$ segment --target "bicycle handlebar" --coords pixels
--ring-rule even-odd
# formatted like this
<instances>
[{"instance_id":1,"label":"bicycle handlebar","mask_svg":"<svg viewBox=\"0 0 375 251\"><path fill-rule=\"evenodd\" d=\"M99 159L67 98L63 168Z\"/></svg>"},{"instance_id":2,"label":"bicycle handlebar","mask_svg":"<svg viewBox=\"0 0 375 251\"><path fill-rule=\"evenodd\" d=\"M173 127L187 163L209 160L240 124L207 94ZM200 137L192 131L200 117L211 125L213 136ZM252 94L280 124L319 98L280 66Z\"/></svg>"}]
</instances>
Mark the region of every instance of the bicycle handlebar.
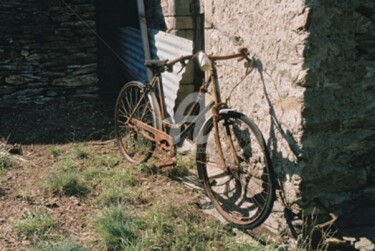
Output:
<instances>
[{"instance_id":1,"label":"bicycle handlebar","mask_svg":"<svg viewBox=\"0 0 375 251\"><path fill-rule=\"evenodd\" d=\"M172 66L178 62L182 62L180 63L185 64L185 61L190 59L195 55L185 55L187 56L182 56L174 59L172 60L168 60L166 63L167 66Z\"/></svg>"},{"instance_id":2,"label":"bicycle handlebar","mask_svg":"<svg viewBox=\"0 0 375 251\"><path fill-rule=\"evenodd\" d=\"M239 48L238 51L238 53L229 55L219 56L207 55L210 60L214 62L215 61L226 60L236 58L238 58L238 61L243 61L241 60L245 59L249 62L251 62L253 60L249 58L249 53L247 48ZM186 60L189 60L197 55L198 54L193 54L195 55L187 55L176 58L172 60L168 60L165 65L170 67L179 62L184 65Z\"/></svg>"},{"instance_id":3,"label":"bicycle handlebar","mask_svg":"<svg viewBox=\"0 0 375 251\"><path fill-rule=\"evenodd\" d=\"M251 59L249 57L249 53L247 48L240 48L239 50L238 48L238 53L229 55L219 56L214 56L210 55L208 56L211 61L215 61L226 60L235 58L239 58L238 61L245 59L249 61L251 61Z\"/></svg>"}]
</instances>

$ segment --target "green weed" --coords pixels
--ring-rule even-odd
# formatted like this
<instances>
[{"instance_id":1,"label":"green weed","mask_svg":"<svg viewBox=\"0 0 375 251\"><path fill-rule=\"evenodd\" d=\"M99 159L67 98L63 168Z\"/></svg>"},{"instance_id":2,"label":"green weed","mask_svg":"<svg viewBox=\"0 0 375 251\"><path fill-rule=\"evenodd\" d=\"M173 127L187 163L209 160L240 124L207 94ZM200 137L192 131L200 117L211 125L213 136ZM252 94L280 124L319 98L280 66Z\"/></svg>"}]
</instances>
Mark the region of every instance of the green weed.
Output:
<instances>
[{"instance_id":1,"label":"green weed","mask_svg":"<svg viewBox=\"0 0 375 251\"><path fill-rule=\"evenodd\" d=\"M113 169L106 174L102 176L101 181L98 187L101 191L101 192L96 199L96 202L102 205L108 206L112 204L122 204L129 200L128 197L131 187L135 186L136 182L135 178L130 170L122 169Z\"/></svg>"},{"instance_id":2,"label":"green weed","mask_svg":"<svg viewBox=\"0 0 375 251\"><path fill-rule=\"evenodd\" d=\"M91 167L83 171L82 174L83 178L88 181L95 184L100 183L102 178L107 176L108 175L108 171L102 169L96 166L91 166Z\"/></svg>"},{"instance_id":3,"label":"green weed","mask_svg":"<svg viewBox=\"0 0 375 251\"><path fill-rule=\"evenodd\" d=\"M86 150L81 147L77 146L76 145L73 149L75 157L78 159L83 160L87 159L91 156L90 155Z\"/></svg>"},{"instance_id":4,"label":"green weed","mask_svg":"<svg viewBox=\"0 0 375 251\"><path fill-rule=\"evenodd\" d=\"M51 192L57 195L76 196L84 196L88 194L89 190L88 188L80 178L75 169L71 167L67 167L50 175L48 183L48 186Z\"/></svg>"},{"instance_id":5,"label":"green weed","mask_svg":"<svg viewBox=\"0 0 375 251\"><path fill-rule=\"evenodd\" d=\"M136 224L141 224L135 220L135 219L124 213L124 209L119 205L115 205L117 206L112 206L105 209L100 217L97 221L97 226L98 232L103 239L108 250L119 250L132 247L135 247L139 237L137 232L137 228Z\"/></svg>"},{"instance_id":6,"label":"green weed","mask_svg":"<svg viewBox=\"0 0 375 251\"><path fill-rule=\"evenodd\" d=\"M52 243L48 242L44 244L43 244L33 250L37 251L85 251L86 249L80 245L77 244L69 240L65 240L56 243Z\"/></svg>"},{"instance_id":7,"label":"green weed","mask_svg":"<svg viewBox=\"0 0 375 251\"><path fill-rule=\"evenodd\" d=\"M255 251L266 250L265 248L254 244L250 244L244 241L237 240L231 228L223 226L218 220L204 217L195 205L178 205L171 201L162 202L158 205L153 206L147 214L146 224L146 228L149 232L148 236L152 236L152 243L156 246L160 246L164 247L168 250L253 250Z\"/></svg>"},{"instance_id":8,"label":"green weed","mask_svg":"<svg viewBox=\"0 0 375 251\"><path fill-rule=\"evenodd\" d=\"M50 153L57 158L55 164L55 170L48 176L47 189L58 196L87 196L87 200L97 205L101 213L91 221L90 230L96 231L93 236L100 236L101 242L85 243L89 250L249 250L274 250L270 248L247 243L237 239L231 229L224 226L218 221L204 215L196 205L199 195L193 198L175 202L175 194L169 190L169 185L164 188L164 183L170 181L169 177L178 177L188 174L195 165L194 157L188 155L177 159L177 166L172 173L159 175L159 170L146 164L132 165L126 164L116 156L109 154L94 153L90 148L74 144L69 152L56 147L51 148ZM57 236L57 224L46 210L38 210L34 212L25 214L20 221L14 228L18 235L31 240L38 250L52 251L85 250L83 247L69 240L59 241L67 237ZM18 197L26 199L32 195L20 189ZM182 192L178 188L177 192L180 197ZM175 186L170 186L171 191Z\"/></svg>"},{"instance_id":9,"label":"green weed","mask_svg":"<svg viewBox=\"0 0 375 251\"><path fill-rule=\"evenodd\" d=\"M32 201L32 195L31 191L25 188L20 188L17 192L17 198L19 198L25 201Z\"/></svg>"},{"instance_id":10,"label":"green weed","mask_svg":"<svg viewBox=\"0 0 375 251\"><path fill-rule=\"evenodd\" d=\"M95 160L95 164L105 169L111 169L117 167L121 163L120 159L114 156L98 155L100 156L96 156Z\"/></svg>"},{"instance_id":11,"label":"green weed","mask_svg":"<svg viewBox=\"0 0 375 251\"><path fill-rule=\"evenodd\" d=\"M4 175L6 171L16 167L16 163L8 156L6 155L2 155L0 151L0 176Z\"/></svg>"},{"instance_id":12,"label":"green weed","mask_svg":"<svg viewBox=\"0 0 375 251\"><path fill-rule=\"evenodd\" d=\"M48 240L53 237L53 233L57 224L57 223L52 217L48 211L43 209L40 209L35 211L26 213L22 215L20 222L15 225L14 227L18 236L23 236L30 240L34 243L41 240Z\"/></svg>"},{"instance_id":13,"label":"green weed","mask_svg":"<svg viewBox=\"0 0 375 251\"><path fill-rule=\"evenodd\" d=\"M57 157L61 155L62 154L62 150L59 148L55 146L53 146L49 151L51 155L54 155L52 156Z\"/></svg>"}]
</instances>

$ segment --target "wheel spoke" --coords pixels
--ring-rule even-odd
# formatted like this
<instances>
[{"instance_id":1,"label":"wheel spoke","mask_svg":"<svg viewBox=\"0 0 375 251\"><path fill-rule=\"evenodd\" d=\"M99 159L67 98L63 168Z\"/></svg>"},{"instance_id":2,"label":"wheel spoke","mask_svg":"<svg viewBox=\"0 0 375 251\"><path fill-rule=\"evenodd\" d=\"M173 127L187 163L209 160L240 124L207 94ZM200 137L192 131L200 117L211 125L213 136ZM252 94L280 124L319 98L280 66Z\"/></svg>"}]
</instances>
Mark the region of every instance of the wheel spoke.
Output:
<instances>
[{"instance_id":1,"label":"wheel spoke","mask_svg":"<svg viewBox=\"0 0 375 251\"><path fill-rule=\"evenodd\" d=\"M128 119L132 116L136 119L154 127L157 125L157 115L153 109L152 109L150 96L142 95L143 86L136 82L130 82L121 90L116 104L115 119L115 127L116 136L121 153L123 154L125 158L132 162L142 162L146 160L152 155L154 148L154 143L143 137L138 131L142 131L143 134L148 134L150 133L141 128L134 130L132 126L127 126Z\"/></svg>"},{"instance_id":2,"label":"wheel spoke","mask_svg":"<svg viewBox=\"0 0 375 251\"><path fill-rule=\"evenodd\" d=\"M197 165L203 175L203 179L208 195L217 209L227 220L236 225L243 227L252 228L257 226L263 222L269 214L273 204L275 187L273 182L272 167L264 145L264 141L259 131L253 123L247 118L228 115L221 118L218 122L218 129L221 146L226 167L224 171L221 164L220 157L220 151L216 148L214 131L212 123L205 127L203 135L207 135L207 141L197 147L201 151L197 153Z\"/></svg>"}]
</instances>

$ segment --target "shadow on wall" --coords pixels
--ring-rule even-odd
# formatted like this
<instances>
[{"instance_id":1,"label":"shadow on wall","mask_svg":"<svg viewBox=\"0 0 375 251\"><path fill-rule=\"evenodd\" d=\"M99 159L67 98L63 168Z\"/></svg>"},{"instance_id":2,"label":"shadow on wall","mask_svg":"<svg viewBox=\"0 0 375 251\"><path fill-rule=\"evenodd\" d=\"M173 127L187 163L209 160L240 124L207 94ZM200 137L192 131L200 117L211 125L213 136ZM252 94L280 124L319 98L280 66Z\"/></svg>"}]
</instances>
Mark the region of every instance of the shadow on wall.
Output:
<instances>
[{"instance_id":1,"label":"shadow on wall","mask_svg":"<svg viewBox=\"0 0 375 251\"><path fill-rule=\"evenodd\" d=\"M340 216L335 223L342 235L366 239L375 243L375 173L374 157L375 153L375 56L375 5L373 0L329 1L318 1L308 0L307 5L312 9L308 25L309 36L305 53L305 67L308 71L307 80L300 85L305 88L305 108L303 115L305 120L303 142L304 150L309 153L309 158L306 166L303 171L303 180L302 191L305 199L310 201L318 199L332 212Z\"/></svg>"},{"instance_id":2,"label":"shadow on wall","mask_svg":"<svg viewBox=\"0 0 375 251\"><path fill-rule=\"evenodd\" d=\"M101 95L109 99L114 99L123 84L128 81L126 69L122 62L121 50L124 37L121 36L121 28L128 26L139 28L137 5L136 0L127 1L115 0L95 0L96 16L96 23L98 38L98 64L99 84Z\"/></svg>"},{"instance_id":3,"label":"shadow on wall","mask_svg":"<svg viewBox=\"0 0 375 251\"><path fill-rule=\"evenodd\" d=\"M0 110L0 139L5 140L9 143L28 144L55 144L80 141L97 140L103 140L113 138L113 108L119 89L128 81L126 69L121 60L122 38L119 32L124 26L139 27L136 0L129 1L113 0L95 0L97 32L99 36L98 41L98 52L99 56L98 69L101 93L106 99L105 103L102 99L93 97L86 99L72 98L67 92L67 97L60 97L45 105L29 104L20 104L12 108ZM149 12L157 10L150 22L158 20L157 25L161 28L166 25L161 22L162 14L160 1L149 1L153 6L146 6Z\"/></svg>"},{"instance_id":4,"label":"shadow on wall","mask_svg":"<svg viewBox=\"0 0 375 251\"><path fill-rule=\"evenodd\" d=\"M375 145L375 46L375 5L372 0L356 1L318 1L308 0L307 5L312 9L307 26L309 36L306 42L305 59L306 79L297 84L305 89L304 96L303 125L302 150L296 143L291 133L283 129L278 120L268 94L262 64L259 59L256 64L263 83L264 93L269 106L271 119L271 134L268 145L271 149L277 149L277 139L274 132L278 131L298 160L295 171L280 173L278 178L282 189L286 177L295 174L301 175L302 181L300 185L301 197L299 203L303 210L303 217L314 212L313 208L319 208L319 215L316 224L332 219L329 214L339 216L332 226L336 237L351 237L353 246L365 248L362 250L373 250L375 241L375 171L374 167ZM293 165L289 160L283 159L281 154L275 150L271 153L279 166ZM294 216L293 209L288 210L289 204L285 202L287 215ZM293 233L294 224L288 223ZM279 171L276 166L275 171Z\"/></svg>"},{"instance_id":5,"label":"shadow on wall","mask_svg":"<svg viewBox=\"0 0 375 251\"><path fill-rule=\"evenodd\" d=\"M286 195L286 190L289 189L285 187L286 182L290 182L290 177L301 175L300 169L297 164L286 158L277 150L281 140L287 143L290 150L294 155L296 160L302 161L305 155L290 131L284 129L279 121L274 107L270 98L270 95L267 87L269 84L266 80L265 75L268 75L272 79L266 71L264 71L263 64L260 59L253 59L255 68L258 72L262 83L263 91L269 109L270 119L270 136L267 142L267 147L272 151L270 152L273 163L277 185L277 189L281 191L279 194L281 201L284 207L283 215L289 228L289 232L296 240L301 233L302 224L296 224L295 220L301 219L302 216L299 203L301 198L296 194L290 198ZM279 139L275 133L278 132L282 139Z\"/></svg>"},{"instance_id":6,"label":"shadow on wall","mask_svg":"<svg viewBox=\"0 0 375 251\"><path fill-rule=\"evenodd\" d=\"M375 145L375 46L375 4L372 0L341 2L319 1L307 1L308 7L312 9L307 26L309 34L304 52L307 77L297 85L305 89L304 98L302 150L297 144L291 133L282 128L278 120L268 94L262 63L259 59L256 64L263 83L264 93L269 106L269 113L271 117L271 133L268 145L272 151L273 159L281 166L291 166L296 165L296 169L289 169L277 174L282 191L287 176L300 175L302 179L300 186L301 196L299 203L303 210L299 217L307 216L318 207L319 215L316 224L332 219L329 213L338 216L332 227L336 237L352 237L352 244L357 247L364 245L369 250L375 247L375 204L375 171L374 167ZM298 160L297 164L291 163L275 150L277 145L276 130L283 137ZM285 215L292 233L295 225L289 220L296 216L293 206L284 201L286 206ZM275 171L280 172L276 166Z\"/></svg>"},{"instance_id":7,"label":"shadow on wall","mask_svg":"<svg viewBox=\"0 0 375 251\"><path fill-rule=\"evenodd\" d=\"M373 203L374 199L374 186L367 179L365 184L360 180L350 181L350 179L361 179L361 175L351 176L355 171L340 170L336 169L327 177L318 176L327 171L322 169L332 166L337 167L338 158L337 154L342 154L345 144L332 147L334 141L345 140L359 146L358 153L350 152L354 156L348 157L348 161L354 165L350 168L361 168L366 167L371 170L369 176L373 178L373 165L374 143L373 128L367 123L362 126L356 134L368 135L368 129L371 133L359 142L351 141L355 138L346 139L339 138L335 133L329 130L316 130L315 133L308 131L309 136L315 137L320 136L311 149L304 144L311 139L304 137L303 142L303 149L298 145L291 132L283 128L279 120L267 89L268 83L265 77L268 73L264 71L262 61L256 58L254 64L258 71L263 86L263 90L269 109L269 113L271 118L270 137L267 143L269 149L272 149L271 155L274 162L274 166L278 187L281 191L280 195L284 208L284 217L289 228L290 234L297 239L302 235L312 239L311 248L317 248L329 244L322 244L321 239L334 236L339 238L345 236L354 238L350 244L354 246L367 245L371 248L374 242L374 232L375 228L371 223L375 212ZM314 106L318 113L322 108L322 116L331 114L324 109L325 99L332 95L329 99L334 105L335 95L328 90L325 94L323 89L319 94L307 87L305 97L306 107ZM293 175L302 177L301 189L303 193L295 197L296 201L290 204L286 195L285 185ZM282 136L282 141L287 143L297 162L295 163L283 157L281 152L277 151L280 141L275 132ZM317 159L323 164L316 171L313 181L306 173L311 174L306 169L312 166ZM352 192L348 190L336 191L337 187L346 187L354 182L358 182ZM307 193L303 189L313 185L315 194ZM306 122L305 129L310 129L311 118L304 117ZM335 184L346 175L350 175L347 180L341 180L340 184ZM350 245L344 244L346 250L353 250ZM348 132L339 132L339 137L345 136ZM336 155L336 159L326 159L332 154ZM283 167L295 167L281 170L278 166ZM310 154L325 154L314 157ZM348 200L341 203L336 203L344 199ZM349 90L343 90L342 95ZM353 158L358 159L353 163ZM361 77L356 81L362 81ZM361 111L357 111L353 114L357 114ZM303 218L303 222L298 220ZM360 106L356 108L361 110ZM340 167L344 166L340 163Z\"/></svg>"},{"instance_id":8,"label":"shadow on wall","mask_svg":"<svg viewBox=\"0 0 375 251\"><path fill-rule=\"evenodd\" d=\"M305 231L299 227L297 229L291 220L296 216L306 219L314 212L319 214L314 225L329 223L333 215L338 216L332 225L328 225L337 237L352 237L351 244L364 250L373 250L375 239L375 183L374 157L375 153L375 46L375 3L371 0L359 1L355 0L343 2L337 1L307 1L308 7L312 9L307 26L309 34L304 53L307 78L297 84L305 89L304 95L302 148L298 145L290 132L282 127L270 99L263 67L261 60L255 62L260 75L271 118L271 131L268 147L273 150L272 157L278 166L296 166L285 170L275 169L281 190L290 177L296 174L301 176L300 191L300 200L296 201L303 210L298 214L293 205L284 200L286 219L292 233L299 234L296 230ZM286 142L298 161L293 163L282 157L276 146L281 144L275 133L279 133Z\"/></svg>"},{"instance_id":9,"label":"shadow on wall","mask_svg":"<svg viewBox=\"0 0 375 251\"><path fill-rule=\"evenodd\" d=\"M112 99L116 97L119 91L124 84L132 79L132 75L136 76L124 62L125 53L124 50L124 43L127 35L123 33L123 28L127 27L131 27L139 29L139 25L137 5L137 0L126 1L116 0L95 0L97 16L97 31L99 36L98 43L99 65L98 63L99 79L99 85L102 96ZM165 30L166 26L163 15L160 0L156 1L145 1L145 7L148 27L161 30Z\"/></svg>"},{"instance_id":10,"label":"shadow on wall","mask_svg":"<svg viewBox=\"0 0 375 251\"><path fill-rule=\"evenodd\" d=\"M145 0L145 8L148 28L156 29L158 30L165 31L168 29L167 28L161 5L161 0Z\"/></svg>"},{"instance_id":11,"label":"shadow on wall","mask_svg":"<svg viewBox=\"0 0 375 251\"><path fill-rule=\"evenodd\" d=\"M94 1L71 1L67 3L60 1L33 1L13 1L0 4L1 20L0 51L0 63L5 70L0 75L0 139L10 143L29 144L39 144L62 143L95 139L105 139L109 137L112 127L109 123L112 119L112 108L107 106L97 97L96 74L96 38L91 26L95 19ZM10 81L3 81L6 75L13 76Z\"/></svg>"}]
</instances>

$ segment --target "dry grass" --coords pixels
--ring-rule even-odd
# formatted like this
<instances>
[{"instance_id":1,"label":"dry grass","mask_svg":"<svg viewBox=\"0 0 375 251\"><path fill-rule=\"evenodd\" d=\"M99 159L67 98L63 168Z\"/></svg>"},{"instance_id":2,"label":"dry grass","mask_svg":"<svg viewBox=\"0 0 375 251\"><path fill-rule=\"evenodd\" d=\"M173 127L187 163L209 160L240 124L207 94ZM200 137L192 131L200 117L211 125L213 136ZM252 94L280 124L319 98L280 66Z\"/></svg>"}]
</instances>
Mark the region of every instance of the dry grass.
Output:
<instances>
[{"instance_id":1,"label":"dry grass","mask_svg":"<svg viewBox=\"0 0 375 251\"><path fill-rule=\"evenodd\" d=\"M116 150L107 150L114 148L112 144L102 146L101 142L90 144L71 143L63 145L53 145L41 148L24 149L25 153L32 152L39 157L33 160L33 165L9 170L18 179L7 181L6 185L10 190L14 186L15 193L8 193L3 197L9 205L0 217L8 219L18 205L22 203L24 210L13 222L5 223L12 226L12 231L7 238L14 239L11 247L20 247L31 250L267 250L274 250L273 245L263 246L239 240L231 228L224 227L219 221L203 213L199 207L200 193L184 186L176 179L194 167L190 156L185 156L179 163L178 170L168 174L152 171L144 165L131 165L123 161ZM21 186L19 182L24 179L29 181Z\"/></svg>"}]
</instances>

